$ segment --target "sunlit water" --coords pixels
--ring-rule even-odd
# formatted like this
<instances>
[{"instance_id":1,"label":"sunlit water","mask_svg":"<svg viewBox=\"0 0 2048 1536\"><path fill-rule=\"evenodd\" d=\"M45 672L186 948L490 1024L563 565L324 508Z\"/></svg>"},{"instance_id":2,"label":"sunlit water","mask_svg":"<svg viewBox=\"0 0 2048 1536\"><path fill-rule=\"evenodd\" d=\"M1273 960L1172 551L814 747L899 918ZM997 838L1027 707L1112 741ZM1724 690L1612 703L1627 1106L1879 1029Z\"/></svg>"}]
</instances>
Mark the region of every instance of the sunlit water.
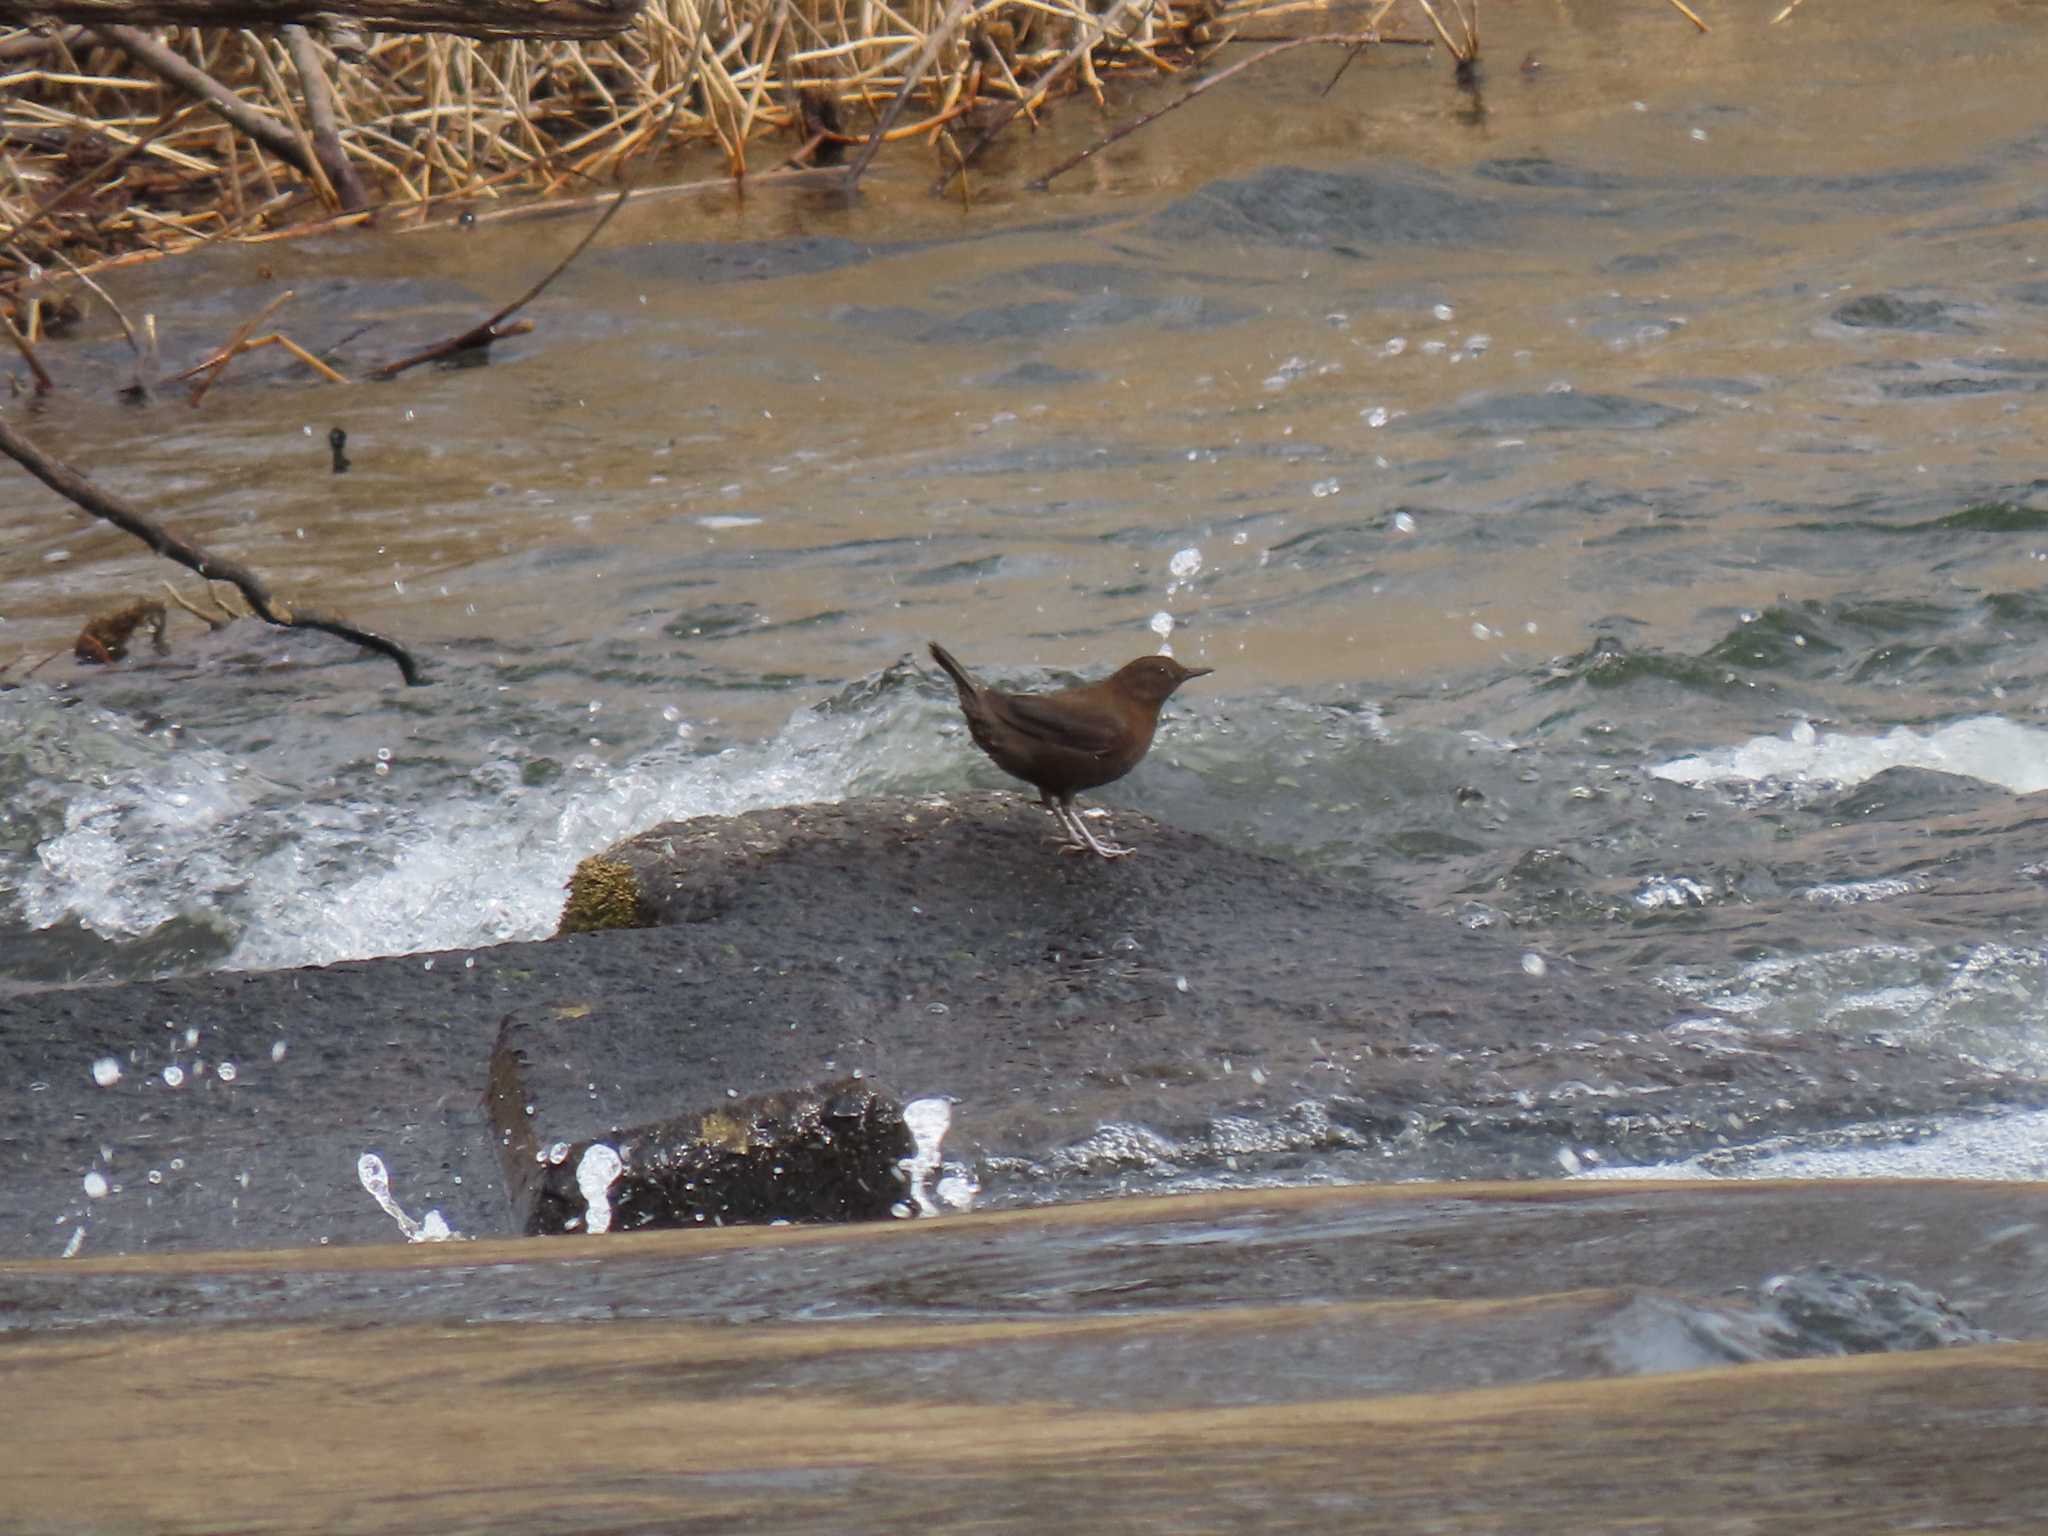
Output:
<instances>
[{"instance_id":1,"label":"sunlit water","mask_svg":"<svg viewBox=\"0 0 2048 1536\"><path fill-rule=\"evenodd\" d=\"M0 695L0 948L10 980L43 983L302 964L545 935L578 859L659 820L995 778L966 745L944 690L904 661L937 635L997 680L1040 684L1162 646L1218 672L1176 700L1152 760L1106 798L1396 892L1455 921L1500 926L1774 1028L1855 1016L1880 1033L1948 1032L1984 1060L2040 1069L2048 1004L2041 854L2002 858L2002 804L2048 787L2048 496L2037 482L2048 297L2030 230L2048 147L2035 91L1996 13L1878 24L1808 10L1797 49L1732 27L1699 43L1641 14L1504 38L1481 120L1422 57L1378 63L1371 109L1322 102L1323 65L1274 74L1257 104L1221 104L1036 200L991 185L966 215L886 172L856 207L794 193L632 207L488 367L336 391L244 369L194 414L173 398L136 414L92 382L27 423L45 443L289 587L414 644L434 677L419 691L325 637L174 627L177 655L98 673L61 660ZM574 235L558 222L358 243L319 241L124 275L123 299L164 314L172 357L197 352L287 281L309 344L379 323L342 355L359 363L468 323ZM167 573L37 495L1 507L0 640L28 659L64 648L79 621ZM1928 778L1891 797L1964 819L1969 885L1900 838L1895 860L1829 841L1841 797L1898 767L1959 776L1976 810ZM1937 1141L1944 1172L2040 1170L2038 1122L2014 1118L1998 1143ZM1946 91L1921 54L1969 55L1975 89ZM353 471L329 472L328 425L349 430Z\"/></svg>"}]
</instances>

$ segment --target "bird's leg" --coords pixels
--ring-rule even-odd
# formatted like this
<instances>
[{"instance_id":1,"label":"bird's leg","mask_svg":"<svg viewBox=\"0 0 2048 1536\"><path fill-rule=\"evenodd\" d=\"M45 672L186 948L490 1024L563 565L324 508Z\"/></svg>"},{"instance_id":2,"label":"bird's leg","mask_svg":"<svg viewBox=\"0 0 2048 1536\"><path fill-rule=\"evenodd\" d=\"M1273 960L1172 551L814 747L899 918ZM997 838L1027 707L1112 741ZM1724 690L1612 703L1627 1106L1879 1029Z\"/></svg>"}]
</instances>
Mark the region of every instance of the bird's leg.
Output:
<instances>
[{"instance_id":1,"label":"bird's leg","mask_svg":"<svg viewBox=\"0 0 2048 1536\"><path fill-rule=\"evenodd\" d=\"M1091 851L1106 860L1129 856L1136 850L1129 847L1100 841L1087 826L1080 812L1075 810L1070 798L1062 801L1060 807L1065 823Z\"/></svg>"},{"instance_id":2,"label":"bird's leg","mask_svg":"<svg viewBox=\"0 0 2048 1536\"><path fill-rule=\"evenodd\" d=\"M1067 808L1048 790L1041 790L1041 803L1059 825L1064 835L1059 841L1064 851L1075 852L1085 851L1085 834L1077 836Z\"/></svg>"}]
</instances>

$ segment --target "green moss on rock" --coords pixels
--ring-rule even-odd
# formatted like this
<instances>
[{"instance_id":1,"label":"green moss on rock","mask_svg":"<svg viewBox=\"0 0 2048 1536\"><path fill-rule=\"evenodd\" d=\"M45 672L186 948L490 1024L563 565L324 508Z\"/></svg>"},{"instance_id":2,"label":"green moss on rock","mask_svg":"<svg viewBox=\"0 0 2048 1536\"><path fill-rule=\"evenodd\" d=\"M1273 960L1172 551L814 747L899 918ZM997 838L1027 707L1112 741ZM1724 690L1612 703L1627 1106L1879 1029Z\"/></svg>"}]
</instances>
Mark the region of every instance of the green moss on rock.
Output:
<instances>
[{"instance_id":1,"label":"green moss on rock","mask_svg":"<svg viewBox=\"0 0 2048 1536\"><path fill-rule=\"evenodd\" d=\"M557 927L557 935L615 929L629 929L653 926L643 905L638 874L631 865L598 854L579 862L568 883L569 894Z\"/></svg>"}]
</instances>

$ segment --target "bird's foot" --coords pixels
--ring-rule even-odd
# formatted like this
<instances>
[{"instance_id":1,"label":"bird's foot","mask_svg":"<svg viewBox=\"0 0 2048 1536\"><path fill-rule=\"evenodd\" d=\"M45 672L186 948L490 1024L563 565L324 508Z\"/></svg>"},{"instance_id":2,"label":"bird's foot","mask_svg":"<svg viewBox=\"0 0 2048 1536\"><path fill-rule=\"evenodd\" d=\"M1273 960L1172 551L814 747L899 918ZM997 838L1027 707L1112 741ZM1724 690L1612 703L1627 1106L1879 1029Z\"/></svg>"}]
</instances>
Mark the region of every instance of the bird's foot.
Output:
<instances>
[{"instance_id":1,"label":"bird's foot","mask_svg":"<svg viewBox=\"0 0 2048 1536\"><path fill-rule=\"evenodd\" d=\"M1082 814L1069 807L1062 807L1061 820L1079 841L1067 845L1070 852L1091 852L1106 860L1131 856L1135 849L1099 839L1087 826Z\"/></svg>"}]
</instances>

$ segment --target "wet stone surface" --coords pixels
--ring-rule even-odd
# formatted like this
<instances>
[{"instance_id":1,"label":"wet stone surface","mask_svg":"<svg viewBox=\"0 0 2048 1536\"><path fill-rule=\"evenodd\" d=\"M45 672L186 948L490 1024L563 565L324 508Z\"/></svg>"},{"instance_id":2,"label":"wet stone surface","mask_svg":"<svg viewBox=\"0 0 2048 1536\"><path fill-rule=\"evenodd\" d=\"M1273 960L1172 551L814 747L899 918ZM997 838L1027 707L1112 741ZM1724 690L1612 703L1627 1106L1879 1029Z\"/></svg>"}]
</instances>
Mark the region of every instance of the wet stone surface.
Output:
<instances>
[{"instance_id":1,"label":"wet stone surface","mask_svg":"<svg viewBox=\"0 0 2048 1536\"><path fill-rule=\"evenodd\" d=\"M501 1028L549 1047L529 1055L539 1135L575 1140L856 1075L884 1095L955 1100L945 1158L968 1166L989 1204L1101 1193L1132 1172L1282 1177L1305 1155L1357 1177L1530 1176L1582 1159L1651 1161L1761 1137L2048 1098L2048 1087L1927 1041L1904 1044L1822 1026L1776 1036L1679 1004L1662 992L1123 811L1114 831L1141 852L1111 865L1061 855L1036 804L1003 793L801 806L656 827L611 851L636 870L654 927L444 954L0 998L0 1046L42 1085L8 1104L0 1252L49 1255L82 1230L94 1250L390 1240L393 1221L356 1181L357 1157L374 1150L390 1169L392 1199L416 1218L429 1206L468 1236L519 1231L483 1103L489 1056ZM134 1047L137 1018L162 1022L161 1049Z\"/></svg>"}]
</instances>

